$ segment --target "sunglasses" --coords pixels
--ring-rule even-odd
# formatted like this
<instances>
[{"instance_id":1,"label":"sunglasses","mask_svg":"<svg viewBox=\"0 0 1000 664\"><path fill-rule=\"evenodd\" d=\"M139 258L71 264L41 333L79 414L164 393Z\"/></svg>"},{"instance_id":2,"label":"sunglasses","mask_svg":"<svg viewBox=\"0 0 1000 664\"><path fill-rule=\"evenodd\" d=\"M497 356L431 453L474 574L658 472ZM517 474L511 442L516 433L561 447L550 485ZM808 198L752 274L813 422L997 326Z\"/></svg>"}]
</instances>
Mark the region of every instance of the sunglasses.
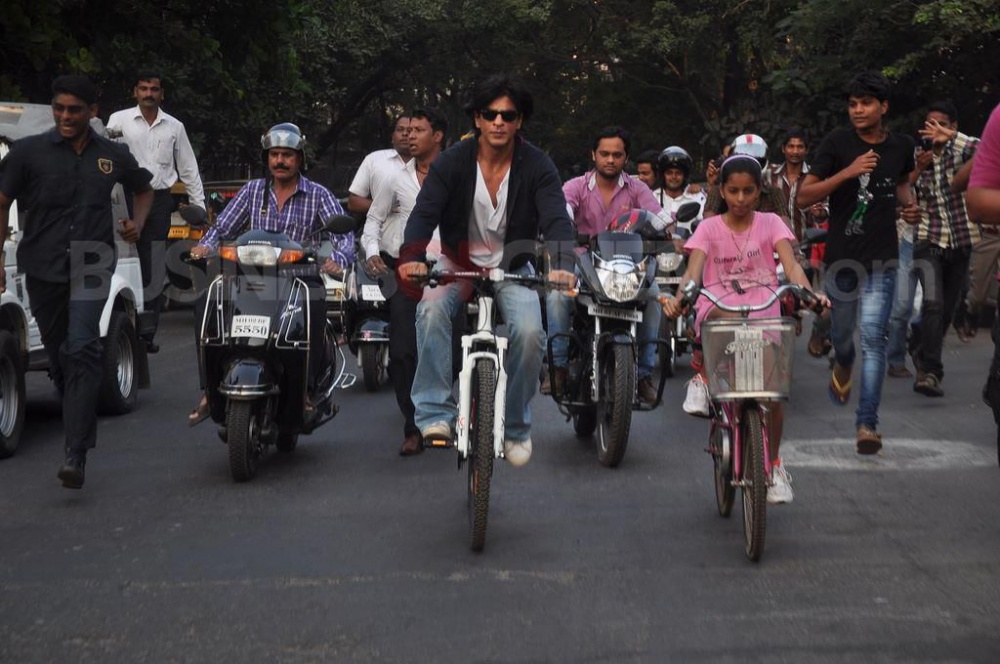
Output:
<instances>
[{"instance_id":1,"label":"sunglasses","mask_svg":"<svg viewBox=\"0 0 1000 664\"><path fill-rule=\"evenodd\" d=\"M519 112L515 110L507 110L499 111L491 109L484 109L479 111L479 115L488 122L494 121L498 115L499 115L505 123L512 123L520 116Z\"/></svg>"}]
</instances>

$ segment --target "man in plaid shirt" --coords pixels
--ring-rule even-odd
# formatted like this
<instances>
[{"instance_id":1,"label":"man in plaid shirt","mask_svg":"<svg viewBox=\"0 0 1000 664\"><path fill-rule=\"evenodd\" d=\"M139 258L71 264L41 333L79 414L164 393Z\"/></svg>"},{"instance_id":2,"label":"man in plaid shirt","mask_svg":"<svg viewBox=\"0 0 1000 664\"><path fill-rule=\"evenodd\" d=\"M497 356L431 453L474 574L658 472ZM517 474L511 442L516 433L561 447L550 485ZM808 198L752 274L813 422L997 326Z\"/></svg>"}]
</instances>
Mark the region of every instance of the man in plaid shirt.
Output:
<instances>
[{"instance_id":1,"label":"man in plaid shirt","mask_svg":"<svg viewBox=\"0 0 1000 664\"><path fill-rule=\"evenodd\" d=\"M913 351L917 372L913 390L931 397L944 396L940 383L943 377L942 352L943 335L950 325L967 278L972 245L980 239L978 228L968 217L964 194L952 192L951 181L959 169L972 158L979 141L958 131L957 110L952 102L945 100L930 105L921 134L925 148L916 153L916 166L911 178L916 187L921 216L916 232L913 253L914 269L923 288L922 317L919 345Z\"/></svg>"}]
</instances>

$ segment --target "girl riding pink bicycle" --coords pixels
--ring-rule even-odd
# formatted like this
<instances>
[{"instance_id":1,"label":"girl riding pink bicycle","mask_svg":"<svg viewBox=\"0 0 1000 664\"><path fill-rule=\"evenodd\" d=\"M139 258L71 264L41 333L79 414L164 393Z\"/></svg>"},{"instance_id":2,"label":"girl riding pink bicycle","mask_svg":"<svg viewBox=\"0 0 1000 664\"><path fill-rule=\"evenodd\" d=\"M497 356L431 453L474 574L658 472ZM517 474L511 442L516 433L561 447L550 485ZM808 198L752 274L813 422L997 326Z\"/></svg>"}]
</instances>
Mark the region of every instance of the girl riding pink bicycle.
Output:
<instances>
[{"instance_id":1,"label":"girl riding pink bicycle","mask_svg":"<svg viewBox=\"0 0 1000 664\"><path fill-rule=\"evenodd\" d=\"M775 253L790 283L809 290L810 284L794 253L792 232L776 214L756 212L762 185L762 169L757 160L747 155L736 155L725 160L721 166L720 188L724 203L722 214L703 220L684 247L689 252L688 267L680 283L695 281L728 306L757 305L767 302L779 285ZM767 423L772 484L768 489L767 501L773 504L792 502L791 477L781 463L779 451L783 425L783 403L774 400L767 407ZM690 381L684 407L688 413L709 416L710 403L704 368L698 365L699 373ZM700 296L695 303L695 331L700 340L701 323L714 318L738 316L714 307L705 296ZM681 314L684 295L679 289L677 295L662 302L665 314L672 318ZM753 314L755 318L776 318L781 316L780 303L775 302L770 308ZM830 302L823 296L817 297L825 307Z\"/></svg>"}]
</instances>

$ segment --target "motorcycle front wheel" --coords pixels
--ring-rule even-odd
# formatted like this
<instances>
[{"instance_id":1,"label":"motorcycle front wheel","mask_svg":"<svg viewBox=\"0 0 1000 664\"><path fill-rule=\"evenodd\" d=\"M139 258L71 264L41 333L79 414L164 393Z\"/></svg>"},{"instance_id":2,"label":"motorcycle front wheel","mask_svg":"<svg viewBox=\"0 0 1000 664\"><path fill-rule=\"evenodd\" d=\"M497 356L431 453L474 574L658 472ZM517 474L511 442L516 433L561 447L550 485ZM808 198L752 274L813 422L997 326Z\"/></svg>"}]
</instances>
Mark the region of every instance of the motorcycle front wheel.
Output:
<instances>
[{"instance_id":1,"label":"motorcycle front wheel","mask_svg":"<svg viewBox=\"0 0 1000 664\"><path fill-rule=\"evenodd\" d=\"M635 393L635 370L631 346L614 344L607 348L600 365L601 394L602 402L598 410L598 458L600 463L607 467L617 467L625 455L630 431L633 401Z\"/></svg>"},{"instance_id":2,"label":"motorcycle front wheel","mask_svg":"<svg viewBox=\"0 0 1000 664\"><path fill-rule=\"evenodd\" d=\"M226 419L227 443L230 469L233 480L237 482L246 482L254 477L261 451L259 420L258 415L261 401L229 401Z\"/></svg>"}]
</instances>

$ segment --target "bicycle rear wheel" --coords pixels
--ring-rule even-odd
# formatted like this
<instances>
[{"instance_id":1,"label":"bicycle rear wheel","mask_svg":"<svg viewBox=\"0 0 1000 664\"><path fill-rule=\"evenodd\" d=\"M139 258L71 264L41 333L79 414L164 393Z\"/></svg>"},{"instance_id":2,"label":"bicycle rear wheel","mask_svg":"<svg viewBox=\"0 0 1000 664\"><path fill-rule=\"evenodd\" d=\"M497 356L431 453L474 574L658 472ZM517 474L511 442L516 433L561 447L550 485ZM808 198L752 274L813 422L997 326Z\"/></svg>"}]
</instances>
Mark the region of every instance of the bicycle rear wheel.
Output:
<instances>
[{"instance_id":1,"label":"bicycle rear wheel","mask_svg":"<svg viewBox=\"0 0 1000 664\"><path fill-rule=\"evenodd\" d=\"M743 521L745 552L749 560L758 561L763 553L766 527L766 509L767 481L764 457L765 452L762 422L760 412L756 407L748 407L743 411L742 424L742 484Z\"/></svg>"},{"instance_id":2,"label":"bicycle rear wheel","mask_svg":"<svg viewBox=\"0 0 1000 664\"><path fill-rule=\"evenodd\" d=\"M496 387L496 377L494 364L487 359L479 359L476 363L471 385L473 400L470 416L470 458L468 462L468 509L471 550L479 552L484 548L487 526L490 495L490 489L494 460L493 430L494 416L494 399Z\"/></svg>"}]
</instances>

